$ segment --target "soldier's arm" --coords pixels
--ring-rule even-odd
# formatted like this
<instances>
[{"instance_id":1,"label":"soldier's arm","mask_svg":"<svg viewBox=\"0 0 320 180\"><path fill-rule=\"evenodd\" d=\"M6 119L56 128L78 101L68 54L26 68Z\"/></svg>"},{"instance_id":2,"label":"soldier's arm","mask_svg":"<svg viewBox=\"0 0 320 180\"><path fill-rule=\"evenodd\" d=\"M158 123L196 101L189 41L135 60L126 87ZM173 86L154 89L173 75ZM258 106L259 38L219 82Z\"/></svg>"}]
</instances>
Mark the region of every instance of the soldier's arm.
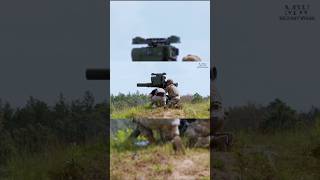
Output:
<instances>
[{"instance_id":1,"label":"soldier's arm","mask_svg":"<svg viewBox=\"0 0 320 180\"><path fill-rule=\"evenodd\" d=\"M168 93L168 87L169 86L165 87L165 92Z\"/></svg>"}]
</instances>

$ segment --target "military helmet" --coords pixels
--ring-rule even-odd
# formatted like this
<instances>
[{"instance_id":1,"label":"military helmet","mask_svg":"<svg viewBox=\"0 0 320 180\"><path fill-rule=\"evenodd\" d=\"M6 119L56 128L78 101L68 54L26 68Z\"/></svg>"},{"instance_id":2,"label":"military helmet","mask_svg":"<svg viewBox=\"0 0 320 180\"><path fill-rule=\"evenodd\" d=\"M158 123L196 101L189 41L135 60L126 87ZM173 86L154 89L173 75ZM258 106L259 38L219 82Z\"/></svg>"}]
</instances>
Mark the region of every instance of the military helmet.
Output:
<instances>
[{"instance_id":1,"label":"military helmet","mask_svg":"<svg viewBox=\"0 0 320 180\"><path fill-rule=\"evenodd\" d=\"M174 84L173 80L172 79L168 79L166 82L167 85Z\"/></svg>"},{"instance_id":2,"label":"military helmet","mask_svg":"<svg viewBox=\"0 0 320 180\"><path fill-rule=\"evenodd\" d=\"M201 61L201 58L198 56L189 54L181 59L183 60L181 61L188 61L192 62L197 61Z\"/></svg>"}]
</instances>

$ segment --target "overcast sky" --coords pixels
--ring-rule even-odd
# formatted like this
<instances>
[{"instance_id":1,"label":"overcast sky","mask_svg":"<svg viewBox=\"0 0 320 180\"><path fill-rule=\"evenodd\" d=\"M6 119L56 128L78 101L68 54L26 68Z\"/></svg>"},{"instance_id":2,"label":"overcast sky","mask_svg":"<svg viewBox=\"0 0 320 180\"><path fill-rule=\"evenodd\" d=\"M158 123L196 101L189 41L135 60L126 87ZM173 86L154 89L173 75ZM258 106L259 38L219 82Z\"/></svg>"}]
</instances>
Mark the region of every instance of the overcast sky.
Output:
<instances>
[{"instance_id":1,"label":"overcast sky","mask_svg":"<svg viewBox=\"0 0 320 180\"><path fill-rule=\"evenodd\" d=\"M90 90L98 100L104 100L107 96L107 81L85 81L85 69L89 67L107 67L106 48L107 43L106 34L106 14L103 1L73 0L54 0L50 1L38 0L5 0L0 2L0 98L4 100L8 101L14 105L23 105L30 95L50 103L54 102L61 91L69 99L81 97L86 90Z\"/></svg>"},{"instance_id":2,"label":"overcast sky","mask_svg":"<svg viewBox=\"0 0 320 180\"><path fill-rule=\"evenodd\" d=\"M316 0L298 1L300 3L308 3L310 6L309 14L315 17L316 21L280 21L279 16L284 14L284 5L288 3L292 4L297 1L288 1L270 0L266 1L248 0L239 1L233 0L215 0L215 7L213 10L213 43L214 51L212 60L218 67L219 75L217 83L223 97L226 106L244 104L249 101L266 104L276 98L280 98L298 110L307 110L313 105L320 107L320 34L320 1Z\"/></svg>"},{"instance_id":3,"label":"overcast sky","mask_svg":"<svg viewBox=\"0 0 320 180\"><path fill-rule=\"evenodd\" d=\"M112 94L135 92L138 90L143 93L149 93L153 88L146 88L136 87L137 82L150 82L150 75L152 72L159 73L166 72L168 77L179 83L178 87L181 94L191 94L198 93L207 97L210 93L210 79L209 68L202 68L197 68L200 63L190 63L181 61L182 57L188 54L194 54L202 58L202 62L206 63L207 67L210 67L210 5L209 1L191 2L176 1L172 2L168 1L158 1L154 2L140 1L111 1L110 18L110 34L111 80L110 89ZM178 62L132 62L131 57L131 49L139 46L131 44L132 38L139 36L147 38L156 37L168 37L172 35L176 35L180 37L182 43L173 45L179 48Z\"/></svg>"}]
</instances>

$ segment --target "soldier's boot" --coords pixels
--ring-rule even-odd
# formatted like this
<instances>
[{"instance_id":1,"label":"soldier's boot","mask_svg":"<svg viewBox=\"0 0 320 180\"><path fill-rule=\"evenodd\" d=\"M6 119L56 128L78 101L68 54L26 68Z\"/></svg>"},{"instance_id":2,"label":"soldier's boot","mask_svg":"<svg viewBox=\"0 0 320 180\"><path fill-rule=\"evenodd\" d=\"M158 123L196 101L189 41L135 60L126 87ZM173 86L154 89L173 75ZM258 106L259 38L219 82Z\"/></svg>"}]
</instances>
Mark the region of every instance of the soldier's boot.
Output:
<instances>
[{"instance_id":1,"label":"soldier's boot","mask_svg":"<svg viewBox=\"0 0 320 180\"><path fill-rule=\"evenodd\" d=\"M182 104L180 103L178 103L173 106L177 109L182 109Z\"/></svg>"},{"instance_id":2,"label":"soldier's boot","mask_svg":"<svg viewBox=\"0 0 320 180\"><path fill-rule=\"evenodd\" d=\"M175 136L172 141L172 143L173 149L175 154L182 153L184 156L185 154L185 150L181 139L180 136Z\"/></svg>"}]
</instances>

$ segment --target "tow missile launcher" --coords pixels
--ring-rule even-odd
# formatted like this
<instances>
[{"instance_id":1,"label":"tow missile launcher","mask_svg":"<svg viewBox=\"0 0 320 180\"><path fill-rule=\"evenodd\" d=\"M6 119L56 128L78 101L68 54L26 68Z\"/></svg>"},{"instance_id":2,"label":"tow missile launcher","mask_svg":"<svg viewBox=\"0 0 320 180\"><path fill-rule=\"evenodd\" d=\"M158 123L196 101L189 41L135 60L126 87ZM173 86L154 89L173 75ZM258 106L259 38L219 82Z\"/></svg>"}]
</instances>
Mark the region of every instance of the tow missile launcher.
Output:
<instances>
[{"instance_id":1,"label":"tow missile launcher","mask_svg":"<svg viewBox=\"0 0 320 180\"><path fill-rule=\"evenodd\" d=\"M176 61L179 54L179 49L169 44L174 43L180 43L180 38L177 36L171 36L167 38L148 38L146 39L141 37L137 37L133 38L132 43L132 44L136 45L141 44L146 44L149 46L145 47L133 48L131 53L132 59L132 61Z\"/></svg>"},{"instance_id":2,"label":"tow missile launcher","mask_svg":"<svg viewBox=\"0 0 320 180\"><path fill-rule=\"evenodd\" d=\"M156 87L165 89L166 87L167 82L166 79L166 73L152 73L151 76L151 83L137 83L137 87ZM174 83L175 86L178 86L178 83Z\"/></svg>"}]
</instances>

